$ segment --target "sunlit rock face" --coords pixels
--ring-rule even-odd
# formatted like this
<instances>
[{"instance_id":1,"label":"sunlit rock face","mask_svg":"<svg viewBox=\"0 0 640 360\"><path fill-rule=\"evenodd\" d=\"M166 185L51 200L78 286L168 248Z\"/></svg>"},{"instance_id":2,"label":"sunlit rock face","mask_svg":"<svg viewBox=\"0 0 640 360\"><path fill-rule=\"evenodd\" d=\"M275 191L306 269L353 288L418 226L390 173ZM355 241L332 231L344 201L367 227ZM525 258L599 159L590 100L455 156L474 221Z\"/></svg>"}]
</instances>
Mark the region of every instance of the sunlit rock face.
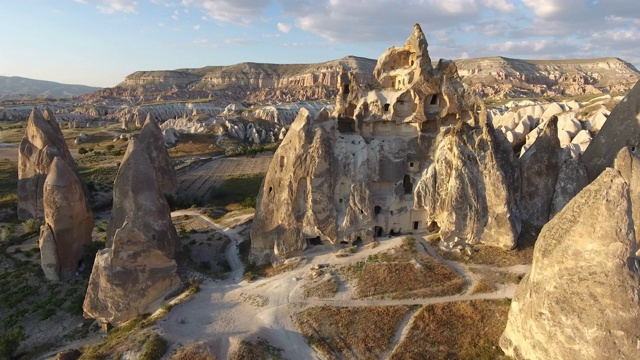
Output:
<instances>
[{"instance_id":1,"label":"sunlit rock face","mask_svg":"<svg viewBox=\"0 0 640 360\"><path fill-rule=\"evenodd\" d=\"M264 263L297 255L311 244L320 242L337 243L371 242L376 236L438 228L444 245L453 248L482 243L508 248L514 248L520 229L520 217L518 208L519 180L518 165L508 141L487 122L484 105L478 98L465 91L453 62L442 60L433 68L427 49L428 43L418 24L402 48L392 47L381 56L373 72L377 84L363 87L354 74L345 71L339 76L336 106L334 112L301 110L275 154L258 197L257 209L251 233L253 262Z\"/></svg>"},{"instance_id":2,"label":"sunlit rock face","mask_svg":"<svg viewBox=\"0 0 640 360\"><path fill-rule=\"evenodd\" d=\"M44 214L43 197L43 188L46 177L54 158L59 157L66 162L70 169L77 175L75 164L66 144L60 128L53 114L49 109L45 109L43 113L34 108L29 117L25 130L25 134L19 146L18 159L18 186L17 190L18 206L17 211L19 220L26 220L30 218L43 218Z\"/></svg>"},{"instance_id":3,"label":"sunlit rock face","mask_svg":"<svg viewBox=\"0 0 640 360\"><path fill-rule=\"evenodd\" d=\"M43 187L44 224L41 230L39 245L41 257L41 265L46 278L53 281L68 280L74 276L81 263L85 249L85 245L91 242L91 236L94 224L93 214L84 193L83 186L79 178L61 157L55 157L52 163Z\"/></svg>"},{"instance_id":4,"label":"sunlit rock face","mask_svg":"<svg viewBox=\"0 0 640 360\"><path fill-rule=\"evenodd\" d=\"M130 141L114 184L114 209L108 226L113 235L107 239L108 247L97 253L83 307L85 317L98 319L101 323L119 324L140 315L157 309L164 297L179 286L180 280L176 273L177 266L174 257L177 235L172 223L168 205L156 181L155 168L151 163L142 142L134 139Z\"/></svg>"},{"instance_id":5,"label":"sunlit rock face","mask_svg":"<svg viewBox=\"0 0 640 360\"><path fill-rule=\"evenodd\" d=\"M618 170L606 168L595 181L586 187L544 226L536 242L531 270L519 285L511 304L507 325L500 341L500 346L508 356L517 359L635 359L640 357L640 328L637 321L640 314L639 291L639 261L637 257L636 235L632 218L632 200L628 181Z\"/></svg>"}]
</instances>

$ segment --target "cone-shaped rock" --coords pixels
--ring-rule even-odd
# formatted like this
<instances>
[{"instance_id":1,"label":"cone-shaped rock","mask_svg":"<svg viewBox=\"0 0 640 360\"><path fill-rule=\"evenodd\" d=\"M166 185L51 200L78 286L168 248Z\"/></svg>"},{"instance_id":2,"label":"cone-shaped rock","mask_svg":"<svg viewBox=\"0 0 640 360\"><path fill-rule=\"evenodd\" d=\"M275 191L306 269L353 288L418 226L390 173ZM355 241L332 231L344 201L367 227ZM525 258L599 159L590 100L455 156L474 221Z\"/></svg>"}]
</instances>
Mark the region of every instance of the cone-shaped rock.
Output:
<instances>
[{"instance_id":1,"label":"cone-shaped rock","mask_svg":"<svg viewBox=\"0 0 640 360\"><path fill-rule=\"evenodd\" d=\"M139 140L155 169L156 180L161 191L166 196L175 199L177 188L177 176L166 148L164 138L162 131L155 120L148 114L139 136Z\"/></svg>"},{"instance_id":2,"label":"cone-shaped rock","mask_svg":"<svg viewBox=\"0 0 640 360\"><path fill-rule=\"evenodd\" d=\"M180 281L176 273L176 264L173 257L177 235L172 224L168 205L163 195L156 184L155 171L143 147L138 140L131 140L125 154L114 185L114 203L109 228L115 228L113 239L108 239L109 247L99 252L96 257L83 307L85 317L98 319L102 323L118 324L157 308L164 297L179 286Z\"/></svg>"},{"instance_id":3,"label":"cone-shaped rock","mask_svg":"<svg viewBox=\"0 0 640 360\"><path fill-rule=\"evenodd\" d=\"M113 193L113 205L107 232L107 247L111 247L116 231L121 228L128 217L133 226L145 233L149 234L151 243L154 247L162 251L169 258L173 259L177 238L177 234L171 220L169 207L159 187L156 177L157 169L150 161L145 144L140 140L131 139L115 181Z\"/></svg>"},{"instance_id":4,"label":"cone-shaped rock","mask_svg":"<svg viewBox=\"0 0 640 360\"><path fill-rule=\"evenodd\" d=\"M523 220L540 229L549 219L553 198L558 177L562 163L563 155L557 135L557 117L553 116L545 125L543 131L529 149L520 158L521 181L522 181L520 202Z\"/></svg>"},{"instance_id":5,"label":"cone-shaped rock","mask_svg":"<svg viewBox=\"0 0 640 360\"><path fill-rule=\"evenodd\" d=\"M77 175L74 161L64 140L63 135L53 114L47 109L44 115L34 108L31 113L26 125L25 134L19 146L18 159L18 183L17 192L18 204L17 211L19 220L25 220L31 218L40 218L44 217L43 199L43 185L51 164L55 157L60 157L72 170Z\"/></svg>"},{"instance_id":6,"label":"cone-shaped rock","mask_svg":"<svg viewBox=\"0 0 640 360\"><path fill-rule=\"evenodd\" d=\"M607 167L613 166L614 160L618 153L623 147L628 146L635 148L640 148L640 80L616 107L612 110L605 123L591 142L584 154L583 158L590 181L594 179Z\"/></svg>"},{"instance_id":7,"label":"cone-shaped rock","mask_svg":"<svg viewBox=\"0 0 640 360\"><path fill-rule=\"evenodd\" d=\"M521 282L512 301L506 328L500 341L500 345L506 354L516 359L640 359L640 327L637 322L640 316L638 260L635 256L636 244L631 213L631 204L628 185L617 170L609 168L575 197L551 220L544 226L537 240L530 272Z\"/></svg>"},{"instance_id":8,"label":"cone-shaped rock","mask_svg":"<svg viewBox=\"0 0 640 360\"><path fill-rule=\"evenodd\" d=\"M90 242L94 223L93 215L84 193L83 187L80 180L63 159L55 156L43 187L44 225L41 230L39 244L41 252L41 265L47 279L57 281L70 279L76 272L84 252L84 246Z\"/></svg>"}]
</instances>

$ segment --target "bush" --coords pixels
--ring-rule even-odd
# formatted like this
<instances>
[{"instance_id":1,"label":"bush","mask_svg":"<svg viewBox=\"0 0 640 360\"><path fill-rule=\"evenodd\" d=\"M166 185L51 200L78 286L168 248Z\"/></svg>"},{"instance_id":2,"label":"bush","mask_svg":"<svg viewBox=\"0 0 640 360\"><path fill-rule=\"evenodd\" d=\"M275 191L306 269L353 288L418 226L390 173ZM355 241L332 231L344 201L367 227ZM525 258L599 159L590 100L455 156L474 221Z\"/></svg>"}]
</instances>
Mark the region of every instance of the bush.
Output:
<instances>
[{"instance_id":1,"label":"bush","mask_svg":"<svg viewBox=\"0 0 640 360\"><path fill-rule=\"evenodd\" d=\"M144 344L143 350L139 358L141 360L157 360L162 358L166 353L168 349L168 345L167 341L157 334L153 333L150 337L148 341Z\"/></svg>"},{"instance_id":2,"label":"bush","mask_svg":"<svg viewBox=\"0 0 640 360\"><path fill-rule=\"evenodd\" d=\"M245 208L255 208L256 206L256 198L254 197L248 197L243 201L242 206Z\"/></svg>"},{"instance_id":3,"label":"bush","mask_svg":"<svg viewBox=\"0 0 640 360\"><path fill-rule=\"evenodd\" d=\"M22 227L25 234L29 234L39 232L42 223L39 219L31 218L22 223Z\"/></svg>"},{"instance_id":4,"label":"bush","mask_svg":"<svg viewBox=\"0 0 640 360\"><path fill-rule=\"evenodd\" d=\"M81 155L87 154L88 152L89 151L85 148L83 147L81 147L78 149L78 153Z\"/></svg>"},{"instance_id":5,"label":"bush","mask_svg":"<svg viewBox=\"0 0 640 360\"><path fill-rule=\"evenodd\" d=\"M112 144L109 144L104 148L108 151L110 151L114 149L116 147Z\"/></svg>"},{"instance_id":6,"label":"bush","mask_svg":"<svg viewBox=\"0 0 640 360\"><path fill-rule=\"evenodd\" d=\"M14 328L13 330L7 332L0 336L0 359L11 359L18 348L21 342L25 339L24 332L23 328L19 326Z\"/></svg>"}]
</instances>

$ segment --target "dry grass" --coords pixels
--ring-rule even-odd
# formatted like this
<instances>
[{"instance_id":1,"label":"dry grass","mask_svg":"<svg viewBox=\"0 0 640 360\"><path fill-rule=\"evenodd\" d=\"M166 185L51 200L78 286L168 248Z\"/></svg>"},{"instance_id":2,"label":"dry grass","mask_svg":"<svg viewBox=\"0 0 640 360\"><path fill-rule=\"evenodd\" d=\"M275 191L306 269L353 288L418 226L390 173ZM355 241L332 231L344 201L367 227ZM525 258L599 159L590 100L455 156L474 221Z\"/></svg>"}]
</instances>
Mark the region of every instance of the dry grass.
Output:
<instances>
[{"instance_id":1,"label":"dry grass","mask_svg":"<svg viewBox=\"0 0 640 360\"><path fill-rule=\"evenodd\" d=\"M498 346L498 340L505 326L510 305L509 301L503 300L494 300L492 301L469 301L437 304L426 306L418 313L408 333L392 355L390 359L418 359L422 360L437 359L500 359L504 357Z\"/></svg>"},{"instance_id":2,"label":"dry grass","mask_svg":"<svg viewBox=\"0 0 640 360\"><path fill-rule=\"evenodd\" d=\"M169 149L169 153L171 157L179 157L193 155L210 156L224 154L224 148L219 147L215 143L217 136L213 134L194 134L184 133L179 135L179 143L173 148Z\"/></svg>"},{"instance_id":3,"label":"dry grass","mask_svg":"<svg viewBox=\"0 0 640 360\"><path fill-rule=\"evenodd\" d=\"M244 279L250 281L256 280L258 278L266 278L271 277L296 269L301 266L305 264L305 260L298 258L294 258L286 260L286 262L273 265L268 264L262 265L256 265L252 263L246 264L245 268Z\"/></svg>"},{"instance_id":4,"label":"dry grass","mask_svg":"<svg viewBox=\"0 0 640 360\"><path fill-rule=\"evenodd\" d=\"M338 290L338 283L335 278L332 277L328 279L322 279L318 281L310 283L304 285L303 289L305 298L333 298Z\"/></svg>"},{"instance_id":5,"label":"dry grass","mask_svg":"<svg viewBox=\"0 0 640 360\"><path fill-rule=\"evenodd\" d=\"M481 275L481 281L486 283L493 287L498 284L507 284L509 283L518 284L524 275L522 274L515 274L510 272L504 271L497 271L490 269L474 267L471 267L471 271L475 274Z\"/></svg>"},{"instance_id":6,"label":"dry grass","mask_svg":"<svg viewBox=\"0 0 640 360\"><path fill-rule=\"evenodd\" d=\"M171 358L171 360L216 360L215 356L211 354L212 350L203 342L198 342L196 343L189 344L181 347L175 352Z\"/></svg>"},{"instance_id":7,"label":"dry grass","mask_svg":"<svg viewBox=\"0 0 640 360\"><path fill-rule=\"evenodd\" d=\"M434 239L431 243L438 254L448 260L466 263L488 265L500 267L505 267L524 264L531 264L533 255L533 248L539 232L526 226L523 226L516 248L512 250L505 250L497 247L482 245L474 245L474 253L470 255L447 251L443 250L438 246L439 238Z\"/></svg>"},{"instance_id":8,"label":"dry grass","mask_svg":"<svg viewBox=\"0 0 640 360\"><path fill-rule=\"evenodd\" d=\"M462 292L466 284L464 279L452 269L433 258L423 254L417 254L415 247L415 241L405 240L402 245L388 251L370 255L365 262L361 262L339 269L342 275L347 279L354 279L356 283L354 294L356 298L362 298L383 295L396 299L441 296L453 295Z\"/></svg>"},{"instance_id":9,"label":"dry grass","mask_svg":"<svg viewBox=\"0 0 640 360\"><path fill-rule=\"evenodd\" d=\"M322 306L307 309L298 314L297 321L301 332L313 348L329 358L362 359L378 359L380 354L389 349L396 330L406 314L411 308L407 306L387 307L338 307Z\"/></svg>"},{"instance_id":10,"label":"dry grass","mask_svg":"<svg viewBox=\"0 0 640 360\"><path fill-rule=\"evenodd\" d=\"M471 295L475 294L486 293L491 293L495 291L495 290L494 286L487 282L483 279L482 279L478 281L477 281L473 287L473 288L470 293Z\"/></svg>"},{"instance_id":11,"label":"dry grass","mask_svg":"<svg viewBox=\"0 0 640 360\"><path fill-rule=\"evenodd\" d=\"M251 341L243 340L234 354L229 358L232 360L244 360L248 359L255 360L275 360L282 359L282 354L283 350L272 345L266 339L259 338L257 341Z\"/></svg>"}]
</instances>

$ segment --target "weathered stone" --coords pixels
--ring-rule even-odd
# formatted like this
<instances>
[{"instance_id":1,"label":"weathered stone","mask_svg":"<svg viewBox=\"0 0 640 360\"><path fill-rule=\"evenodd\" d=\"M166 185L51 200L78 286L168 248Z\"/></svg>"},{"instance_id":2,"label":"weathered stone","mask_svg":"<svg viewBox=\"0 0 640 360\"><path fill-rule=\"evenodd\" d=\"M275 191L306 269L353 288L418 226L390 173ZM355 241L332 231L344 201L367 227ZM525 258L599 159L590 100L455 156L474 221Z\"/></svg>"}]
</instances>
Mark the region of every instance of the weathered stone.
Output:
<instances>
[{"instance_id":1,"label":"weathered stone","mask_svg":"<svg viewBox=\"0 0 640 360\"><path fill-rule=\"evenodd\" d=\"M638 82L619 104L612 110L603 126L593 139L585 152L583 158L591 182L594 179L608 166L612 166L615 158L618 153L623 147L628 145L634 148L640 147L640 82Z\"/></svg>"},{"instance_id":2,"label":"weathered stone","mask_svg":"<svg viewBox=\"0 0 640 360\"><path fill-rule=\"evenodd\" d=\"M557 134L557 117L553 116L545 125L543 131L527 151L520 157L521 183L521 195L520 202L522 214L522 219L535 227L540 228L548 221L556 184L564 156L560 144Z\"/></svg>"},{"instance_id":3,"label":"weathered stone","mask_svg":"<svg viewBox=\"0 0 640 360\"><path fill-rule=\"evenodd\" d=\"M538 238L534 251L532 268L519 285L511 304L507 325L499 344L507 355L517 359L636 359L640 357L640 329L638 319L640 315L638 259L634 256L636 252L636 242L631 215L631 204L628 185L618 171L607 168L596 180L585 188L545 225Z\"/></svg>"},{"instance_id":4,"label":"weathered stone","mask_svg":"<svg viewBox=\"0 0 640 360\"><path fill-rule=\"evenodd\" d=\"M370 242L375 236L432 228L432 223L442 222L445 241L460 238L464 245L482 242L511 249L520 230L517 202L517 166L510 147L486 121L484 102L465 91L453 62L441 60L435 68L431 64L424 35L418 24L402 48L389 48L379 59L373 74L382 87L369 91L361 87L354 73L343 72L339 77L336 107L331 117L325 110L315 115L305 109L301 110L275 154L258 197L256 213L251 233L253 261L260 263L278 260L295 255L319 240L334 243ZM448 215L444 210L452 201L457 208L455 214ZM448 194L449 184L460 187Z\"/></svg>"},{"instance_id":5,"label":"weathered stone","mask_svg":"<svg viewBox=\"0 0 640 360\"><path fill-rule=\"evenodd\" d=\"M83 307L85 317L94 318L103 323L119 324L134 317L149 312L158 307L163 298L181 283L176 273L176 264L173 259L177 235L172 223L169 208L155 178L155 168L150 162L143 146L138 140L131 139L114 184L114 201L112 215L108 227L114 233L112 238L107 238L107 248L97 253Z\"/></svg>"},{"instance_id":6,"label":"weathered stone","mask_svg":"<svg viewBox=\"0 0 640 360\"><path fill-rule=\"evenodd\" d=\"M157 169L150 161L147 150L142 141L131 139L116 178L113 193L113 205L107 231L107 247L111 247L115 232L122 227L128 216L135 227L147 234L153 234L151 244L162 251L168 258L173 259L177 238L177 234L170 217L170 210L166 200L159 188L156 178Z\"/></svg>"},{"instance_id":7,"label":"weathered stone","mask_svg":"<svg viewBox=\"0 0 640 360\"><path fill-rule=\"evenodd\" d=\"M173 166L165 145L165 140L162 131L155 120L154 121L148 114L139 136L139 140L155 169L156 180L161 192L166 196L172 199L176 199L177 183L177 177L175 169Z\"/></svg>"},{"instance_id":8,"label":"weathered stone","mask_svg":"<svg viewBox=\"0 0 640 360\"><path fill-rule=\"evenodd\" d=\"M41 232L39 244L41 251L41 265L47 279L57 281L70 279L76 272L84 252L84 246L92 241L91 236L94 224L93 214L84 193L81 181L63 159L55 156L43 187L44 223Z\"/></svg>"},{"instance_id":9,"label":"weathered stone","mask_svg":"<svg viewBox=\"0 0 640 360\"><path fill-rule=\"evenodd\" d=\"M26 220L30 218L42 218L44 214L42 199L44 182L54 157L59 157L66 162L73 172L77 174L74 161L70 153L58 124L50 110L45 109L44 115L34 108L29 117L25 130L25 134L19 146L18 159L18 181L17 192L18 204L17 211L19 220Z\"/></svg>"},{"instance_id":10,"label":"weathered stone","mask_svg":"<svg viewBox=\"0 0 640 360\"><path fill-rule=\"evenodd\" d=\"M636 237L640 236L640 158L636 152L631 151L631 147L625 146L620 151L615 159L614 164L615 168L620 171L621 174L629 186L630 195L632 204L632 211L634 226Z\"/></svg>"},{"instance_id":11,"label":"weathered stone","mask_svg":"<svg viewBox=\"0 0 640 360\"><path fill-rule=\"evenodd\" d=\"M555 187L549 218L552 218L556 214L578 193L588 184L588 179L585 167L580 156L569 159L561 166Z\"/></svg>"}]
</instances>

